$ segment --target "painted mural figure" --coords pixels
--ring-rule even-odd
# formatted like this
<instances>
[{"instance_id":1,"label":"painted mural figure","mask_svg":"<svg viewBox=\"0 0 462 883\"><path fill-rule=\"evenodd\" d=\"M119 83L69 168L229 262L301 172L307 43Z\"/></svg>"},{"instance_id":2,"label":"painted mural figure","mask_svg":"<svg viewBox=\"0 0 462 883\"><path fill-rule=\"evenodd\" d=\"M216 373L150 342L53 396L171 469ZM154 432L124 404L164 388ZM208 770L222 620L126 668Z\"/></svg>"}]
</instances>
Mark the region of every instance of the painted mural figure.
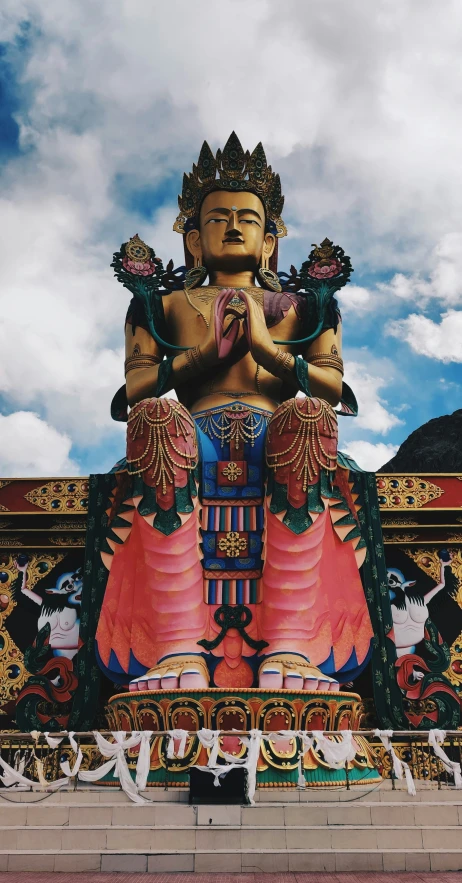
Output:
<instances>
[{"instance_id":1,"label":"painted mural figure","mask_svg":"<svg viewBox=\"0 0 462 883\"><path fill-rule=\"evenodd\" d=\"M37 628L38 633L48 622L50 626L48 645L52 651L54 656L65 656L71 660L79 649L80 608L82 587L82 571L61 573L56 582L56 586L46 590L46 598L42 596L28 587L27 576L29 562L16 561L16 568L22 575L20 590L21 594L40 606Z\"/></svg>"},{"instance_id":2,"label":"painted mural figure","mask_svg":"<svg viewBox=\"0 0 462 883\"><path fill-rule=\"evenodd\" d=\"M460 705L458 695L448 676L451 659L449 647L432 618L429 605L435 597L441 597L442 591L450 592L449 576L451 572L452 556L446 549L438 552L439 564L439 581L431 588L424 591L417 580L406 579L403 571L397 567L388 568L388 585L393 625L389 636L395 645L396 653L395 671L397 683L405 699L404 712L410 724L417 727L421 726L423 718L437 725L444 714L448 723L456 725L459 718Z\"/></svg>"},{"instance_id":3,"label":"painted mural figure","mask_svg":"<svg viewBox=\"0 0 462 883\"><path fill-rule=\"evenodd\" d=\"M356 678L369 659L372 630L359 570L365 556L348 464L337 451L337 413L355 414L356 401L343 382L341 320L333 292L348 280L351 265L343 250L328 240L315 247L301 270L312 297L299 293L303 286L293 267L283 286L277 272L278 239L287 233L281 217L283 202L279 177L269 167L261 144L249 155L234 134L215 157L205 142L191 174L185 176L175 230L183 235L187 271L183 277L169 265L166 272L151 248L135 235L114 258L117 277L136 292L126 317L126 384L113 403L115 419L128 419L127 458L115 467L118 482L109 515L111 528L102 557L110 571L96 637L99 663L111 679L135 689L206 688L210 685L325 690Z\"/></svg>"},{"instance_id":4,"label":"painted mural figure","mask_svg":"<svg viewBox=\"0 0 462 883\"><path fill-rule=\"evenodd\" d=\"M410 580L406 581L404 575L400 570L389 568L387 572L393 622L394 640L398 657L415 653L416 647L425 638L425 625L429 617L428 603L446 586L445 571L451 564L451 558L447 560L441 560L440 569L440 582L434 587L423 595L417 590L411 591L416 585L416 580ZM414 676L418 679L423 678L423 673L417 671Z\"/></svg>"}]
</instances>

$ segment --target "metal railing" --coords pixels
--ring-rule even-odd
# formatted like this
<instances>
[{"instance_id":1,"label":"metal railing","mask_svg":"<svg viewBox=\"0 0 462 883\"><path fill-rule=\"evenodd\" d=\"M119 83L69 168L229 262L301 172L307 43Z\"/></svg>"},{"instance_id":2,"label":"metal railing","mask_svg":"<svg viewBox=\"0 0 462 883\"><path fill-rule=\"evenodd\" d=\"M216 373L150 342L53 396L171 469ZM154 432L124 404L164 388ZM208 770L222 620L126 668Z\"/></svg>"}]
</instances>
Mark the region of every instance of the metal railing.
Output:
<instances>
[{"instance_id":1,"label":"metal railing","mask_svg":"<svg viewBox=\"0 0 462 883\"><path fill-rule=\"evenodd\" d=\"M25 758L24 774L35 786L38 781L36 760L40 761L46 779L53 783L60 775L60 761L65 755L72 763L75 756L68 739L67 731L49 733L54 738L63 738L61 743L56 749L49 746L43 733L36 739L31 733L11 732L0 732L0 756L11 767L15 767L15 758ZM393 748L400 760L408 764L413 778L418 782L435 783L439 789L454 786L454 779L434 752L428 741L429 731L396 731L391 740ZM396 787L392 757L372 730L359 730L352 733L353 737L366 739L370 747L374 765L384 779L390 779L392 789ZM106 760L99 751L92 731L74 732L74 737L84 756L82 769L93 770L101 766ZM462 764L462 731L447 731L443 747L450 760ZM161 739L164 751L169 732L165 730L153 732L152 746ZM219 735L236 737L249 735L249 730L222 730ZM325 735L341 738L344 731L328 731ZM134 754L128 758L129 766L134 768L136 764L136 748ZM102 735L110 739L112 734L110 730L98 730ZM277 736L277 731L263 731L264 736ZM346 787L350 788L347 763L346 768ZM189 738L196 736L196 731L189 731ZM316 732L308 730L306 734L313 736ZM71 787L77 788L76 778ZM5 789L0 781L0 791ZM321 749L316 749L317 753L322 755Z\"/></svg>"}]
</instances>

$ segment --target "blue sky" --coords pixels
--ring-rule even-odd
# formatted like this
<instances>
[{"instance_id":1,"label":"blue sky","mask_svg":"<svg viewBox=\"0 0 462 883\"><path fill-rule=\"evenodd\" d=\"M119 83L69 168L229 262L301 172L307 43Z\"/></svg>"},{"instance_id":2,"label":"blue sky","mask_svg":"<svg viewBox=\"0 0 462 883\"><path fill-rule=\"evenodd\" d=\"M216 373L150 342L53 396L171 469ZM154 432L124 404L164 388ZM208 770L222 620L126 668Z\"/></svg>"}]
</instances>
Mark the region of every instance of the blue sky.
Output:
<instances>
[{"instance_id":1,"label":"blue sky","mask_svg":"<svg viewBox=\"0 0 462 883\"><path fill-rule=\"evenodd\" d=\"M330 0L322 5L300 0L234 0L233 4L173 0L168 5L140 0L100 0L97 10L89 0L4 0L0 14L0 216L2 243L0 403L0 475L71 475L105 470L124 453L123 427L111 423L108 410L112 394L123 381L123 321L128 295L112 278L111 255L121 242L137 231L163 259L182 263L182 240L171 230L183 172L190 169L205 137L216 150L234 128L247 149L262 140L273 168L281 174L289 234L280 247L280 270L304 261L313 244L327 236L345 247L355 268L352 284L342 292L346 378L358 395L361 417L341 421L341 444L366 468L379 468L416 426L461 407L462 319L462 198L460 148L462 132L460 46L462 7L454 0L421 4L413 0Z\"/></svg>"}]
</instances>

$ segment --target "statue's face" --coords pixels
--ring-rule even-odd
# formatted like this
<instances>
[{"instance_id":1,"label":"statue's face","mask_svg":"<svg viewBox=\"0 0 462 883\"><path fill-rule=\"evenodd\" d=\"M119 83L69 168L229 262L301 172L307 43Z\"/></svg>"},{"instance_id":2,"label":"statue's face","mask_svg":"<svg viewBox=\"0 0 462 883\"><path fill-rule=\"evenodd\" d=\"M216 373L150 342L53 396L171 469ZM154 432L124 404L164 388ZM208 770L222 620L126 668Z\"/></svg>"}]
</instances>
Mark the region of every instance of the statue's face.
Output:
<instances>
[{"instance_id":1,"label":"statue's face","mask_svg":"<svg viewBox=\"0 0 462 883\"><path fill-rule=\"evenodd\" d=\"M275 238L271 233L265 233L265 212L261 200L254 194L244 191L239 192L215 191L206 196L201 206L199 231L194 230L187 234L187 245L193 255L201 255L202 263L210 270L222 269L233 272L248 270L256 270L260 263L263 252L269 257L274 250Z\"/></svg>"}]
</instances>

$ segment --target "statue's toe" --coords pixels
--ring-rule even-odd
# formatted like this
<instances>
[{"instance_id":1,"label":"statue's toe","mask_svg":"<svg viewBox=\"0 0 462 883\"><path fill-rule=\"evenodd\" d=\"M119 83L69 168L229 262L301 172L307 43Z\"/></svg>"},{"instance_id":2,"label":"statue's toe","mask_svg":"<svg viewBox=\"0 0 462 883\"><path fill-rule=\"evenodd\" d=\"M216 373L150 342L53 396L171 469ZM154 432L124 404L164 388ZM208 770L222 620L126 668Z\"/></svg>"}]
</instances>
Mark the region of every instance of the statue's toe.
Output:
<instances>
[{"instance_id":1,"label":"statue's toe","mask_svg":"<svg viewBox=\"0 0 462 883\"><path fill-rule=\"evenodd\" d=\"M325 677L320 677L318 683L318 688L317 688L319 692L326 692L330 690L330 685L331 681L329 678Z\"/></svg>"},{"instance_id":2,"label":"statue's toe","mask_svg":"<svg viewBox=\"0 0 462 883\"><path fill-rule=\"evenodd\" d=\"M206 678L201 668L193 666L189 666L183 670L179 682L180 688L187 689L199 689L197 690L207 689L208 685L208 678Z\"/></svg>"},{"instance_id":3,"label":"statue's toe","mask_svg":"<svg viewBox=\"0 0 462 883\"><path fill-rule=\"evenodd\" d=\"M318 690L319 679L317 677L311 676L305 678L304 682L304 686L303 688L305 691L314 692Z\"/></svg>"},{"instance_id":4,"label":"statue's toe","mask_svg":"<svg viewBox=\"0 0 462 883\"><path fill-rule=\"evenodd\" d=\"M259 687L266 689L281 689L283 686L283 679L284 681L282 666L269 662L261 667L259 675Z\"/></svg>"},{"instance_id":5,"label":"statue's toe","mask_svg":"<svg viewBox=\"0 0 462 883\"><path fill-rule=\"evenodd\" d=\"M170 690L177 689L179 685L179 680L178 673L174 671L168 671L161 675L160 685L162 690Z\"/></svg>"},{"instance_id":6,"label":"statue's toe","mask_svg":"<svg viewBox=\"0 0 462 883\"><path fill-rule=\"evenodd\" d=\"M300 691L304 689L304 677L300 672L288 670L285 675L283 685L285 689Z\"/></svg>"},{"instance_id":7,"label":"statue's toe","mask_svg":"<svg viewBox=\"0 0 462 883\"><path fill-rule=\"evenodd\" d=\"M129 686L129 691L132 692L147 690L148 688L148 681L146 676L142 676L137 678L130 681Z\"/></svg>"}]
</instances>

